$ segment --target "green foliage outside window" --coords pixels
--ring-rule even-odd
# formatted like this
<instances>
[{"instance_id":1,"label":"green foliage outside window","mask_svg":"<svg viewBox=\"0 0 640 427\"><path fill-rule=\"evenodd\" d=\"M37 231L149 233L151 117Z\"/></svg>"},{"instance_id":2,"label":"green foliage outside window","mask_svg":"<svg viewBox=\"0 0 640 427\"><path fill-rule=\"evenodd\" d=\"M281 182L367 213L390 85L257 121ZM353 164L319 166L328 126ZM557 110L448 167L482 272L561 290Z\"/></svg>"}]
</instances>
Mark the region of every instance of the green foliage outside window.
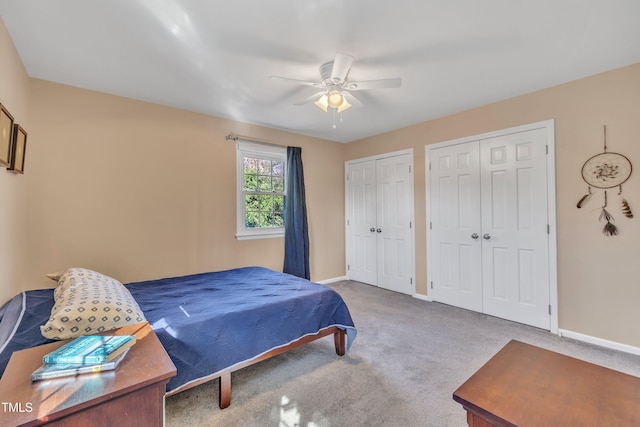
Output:
<instances>
[{"instance_id":1,"label":"green foliage outside window","mask_svg":"<svg viewBox=\"0 0 640 427\"><path fill-rule=\"evenodd\" d=\"M243 161L244 165L243 178L244 185L243 192L245 199L245 224L247 228L276 228L283 227L284 197L284 161L245 157Z\"/></svg>"}]
</instances>

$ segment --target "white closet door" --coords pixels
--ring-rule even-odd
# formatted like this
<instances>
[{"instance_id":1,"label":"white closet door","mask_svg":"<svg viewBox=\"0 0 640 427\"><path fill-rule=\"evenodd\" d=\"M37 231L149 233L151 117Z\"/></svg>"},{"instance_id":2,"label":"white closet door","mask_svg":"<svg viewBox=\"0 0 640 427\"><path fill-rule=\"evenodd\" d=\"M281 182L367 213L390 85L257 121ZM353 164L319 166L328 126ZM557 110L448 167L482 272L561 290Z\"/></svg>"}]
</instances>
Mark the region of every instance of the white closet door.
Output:
<instances>
[{"instance_id":1,"label":"white closet door","mask_svg":"<svg viewBox=\"0 0 640 427\"><path fill-rule=\"evenodd\" d=\"M551 326L550 304L551 288L550 268L549 201L547 190L547 128L526 130L460 142L429 149L430 172L429 177L429 219L428 239L430 251L428 264L433 300L550 330Z\"/></svg>"},{"instance_id":2,"label":"white closet door","mask_svg":"<svg viewBox=\"0 0 640 427\"><path fill-rule=\"evenodd\" d=\"M545 128L481 140L481 167L482 219L483 305L484 313L546 329L550 329L549 303L550 299L549 274L549 246L547 196L546 145Z\"/></svg>"},{"instance_id":3,"label":"white closet door","mask_svg":"<svg viewBox=\"0 0 640 427\"><path fill-rule=\"evenodd\" d=\"M347 242L346 246L347 252L348 274L350 279L360 282L377 285L377 260L376 241L377 237L376 228L377 223L376 212L376 160L372 160L348 165L346 186L347 196Z\"/></svg>"},{"instance_id":4,"label":"white closet door","mask_svg":"<svg viewBox=\"0 0 640 427\"><path fill-rule=\"evenodd\" d=\"M482 286L481 253L482 242L479 237L481 232L480 207L479 148L478 142L471 142L431 150L430 194L432 206L428 232L431 240L431 270L433 299L448 304L476 311L482 312Z\"/></svg>"},{"instance_id":5,"label":"white closet door","mask_svg":"<svg viewBox=\"0 0 640 427\"><path fill-rule=\"evenodd\" d=\"M409 294L413 294L413 262L412 221L413 175L411 170L412 158L408 154L381 159L376 161L377 193L377 228L376 226L378 261L378 286L395 291Z\"/></svg>"}]
</instances>

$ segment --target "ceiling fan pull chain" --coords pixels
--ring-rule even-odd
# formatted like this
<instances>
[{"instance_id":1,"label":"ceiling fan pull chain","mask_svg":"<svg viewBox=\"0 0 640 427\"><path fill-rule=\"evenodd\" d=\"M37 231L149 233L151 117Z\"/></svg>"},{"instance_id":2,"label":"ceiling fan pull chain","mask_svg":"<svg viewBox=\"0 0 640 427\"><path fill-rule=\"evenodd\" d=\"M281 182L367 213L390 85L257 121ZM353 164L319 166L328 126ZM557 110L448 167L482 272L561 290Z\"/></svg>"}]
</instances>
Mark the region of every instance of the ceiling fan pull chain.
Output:
<instances>
[{"instance_id":1,"label":"ceiling fan pull chain","mask_svg":"<svg viewBox=\"0 0 640 427\"><path fill-rule=\"evenodd\" d=\"M332 108L331 111L332 109L333 119L333 129L335 129L337 128L336 123L336 109Z\"/></svg>"}]
</instances>

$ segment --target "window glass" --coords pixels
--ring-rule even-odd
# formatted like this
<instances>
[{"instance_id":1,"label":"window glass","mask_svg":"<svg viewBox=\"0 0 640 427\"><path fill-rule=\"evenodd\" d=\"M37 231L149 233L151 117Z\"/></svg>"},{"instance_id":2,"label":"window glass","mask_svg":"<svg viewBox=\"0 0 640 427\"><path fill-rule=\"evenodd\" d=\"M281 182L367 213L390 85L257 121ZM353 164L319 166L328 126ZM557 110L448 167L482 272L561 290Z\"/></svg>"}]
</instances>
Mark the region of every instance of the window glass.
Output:
<instances>
[{"instance_id":1,"label":"window glass","mask_svg":"<svg viewBox=\"0 0 640 427\"><path fill-rule=\"evenodd\" d=\"M277 237L284 235L284 224L283 219L284 209L286 161L286 149L282 147L275 147L264 145L238 142L238 214L237 237L242 238Z\"/></svg>"}]
</instances>

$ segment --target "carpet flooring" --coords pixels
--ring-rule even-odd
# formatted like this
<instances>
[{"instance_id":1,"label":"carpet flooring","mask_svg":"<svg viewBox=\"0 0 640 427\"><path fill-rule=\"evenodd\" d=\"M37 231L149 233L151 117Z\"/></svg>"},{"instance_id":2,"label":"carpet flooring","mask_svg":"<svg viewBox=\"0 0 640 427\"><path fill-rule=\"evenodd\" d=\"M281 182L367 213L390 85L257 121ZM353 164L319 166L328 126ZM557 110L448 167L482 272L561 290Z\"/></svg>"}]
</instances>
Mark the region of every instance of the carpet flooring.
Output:
<instances>
[{"instance_id":1,"label":"carpet flooring","mask_svg":"<svg viewBox=\"0 0 640 427\"><path fill-rule=\"evenodd\" d=\"M320 427L392 426L396 427L466 427L466 415L462 407L452 399L453 392L512 338L640 377L640 357L560 337L542 330L437 303L427 302L358 282L344 281L330 285L344 297L359 333L350 351L342 358L335 354L332 337L327 337L232 374L232 402L230 408L219 410L217 380L166 398L166 426Z\"/></svg>"}]
</instances>

